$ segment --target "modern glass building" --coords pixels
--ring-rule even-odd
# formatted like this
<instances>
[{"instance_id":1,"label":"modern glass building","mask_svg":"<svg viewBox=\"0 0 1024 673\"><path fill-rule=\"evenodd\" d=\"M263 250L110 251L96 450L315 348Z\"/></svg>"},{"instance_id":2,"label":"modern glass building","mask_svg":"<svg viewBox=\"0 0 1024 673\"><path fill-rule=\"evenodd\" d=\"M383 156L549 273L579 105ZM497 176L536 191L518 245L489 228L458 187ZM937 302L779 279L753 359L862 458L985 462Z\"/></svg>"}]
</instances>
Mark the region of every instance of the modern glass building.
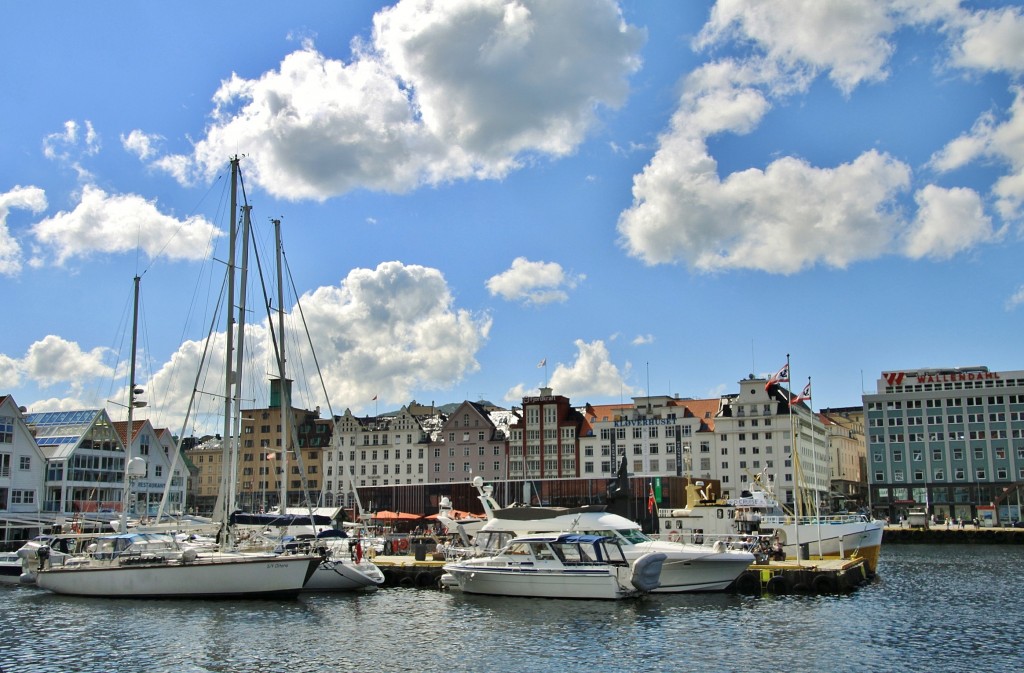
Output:
<instances>
[{"instance_id":1,"label":"modern glass building","mask_svg":"<svg viewBox=\"0 0 1024 673\"><path fill-rule=\"evenodd\" d=\"M863 395L870 499L875 515L889 517L895 523L912 508L925 508L940 521L946 517L968 520L976 518L1000 524L1021 520L1020 486L1024 481L1024 371L991 371L985 366L953 368L885 371L878 380L875 394Z\"/></svg>"}]
</instances>

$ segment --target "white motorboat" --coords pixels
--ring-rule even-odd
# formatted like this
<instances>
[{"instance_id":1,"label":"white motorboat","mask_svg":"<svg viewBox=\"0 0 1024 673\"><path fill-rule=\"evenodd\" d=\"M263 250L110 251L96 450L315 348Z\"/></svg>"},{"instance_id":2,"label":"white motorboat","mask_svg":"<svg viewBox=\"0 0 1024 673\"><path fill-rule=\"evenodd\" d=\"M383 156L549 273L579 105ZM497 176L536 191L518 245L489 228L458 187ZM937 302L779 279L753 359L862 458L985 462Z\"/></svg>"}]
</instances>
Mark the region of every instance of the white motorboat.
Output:
<instances>
[{"instance_id":1,"label":"white motorboat","mask_svg":"<svg viewBox=\"0 0 1024 673\"><path fill-rule=\"evenodd\" d=\"M764 486L758 478L739 498L725 500L708 498L700 481L689 483L686 488L687 497L686 508L659 511L660 530L670 539L691 540L711 536L727 536L737 539L751 537L769 537L776 549L788 559L864 558L869 573L876 572L885 522L856 513L828 514L795 517L783 509L771 492L770 481Z\"/></svg>"},{"instance_id":2,"label":"white motorboat","mask_svg":"<svg viewBox=\"0 0 1024 673\"><path fill-rule=\"evenodd\" d=\"M507 596L588 599L622 599L657 589L665 555L660 553L645 554L630 564L616 538L598 535L561 534L518 537L493 556L472 557L444 565L447 586L452 586L452 581L465 593Z\"/></svg>"},{"instance_id":3,"label":"white motorboat","mask_svg":"<svg viewBox=\"0 0 1024 673\"><path fill-rule=\"evenodd\" d=\"M565 532L610 536L618 541L627 560L632 562L649 553L663 553L666 557L660 579L660 586L652 590L660 593L725 591L755 560L754 554L744 549L732 548L723 543L702 545L654 539L644 533L639 524L619 515L606 511L604 506L586 506L573 508L519 506L499 508L491 496L491 488L477 478L474 482L488 519L473 541L475 553L490 554L519 536Z\"/></svg>"},{"instance_id":4,"label":"white motorboat","mask_svg":"<svg viewBox=\"0 0 1024 673\"><path fill-rule=\"evenodd\" d=\"M296 536L284 535L274 551L292 553L312 553L321 555L323 561L303 587L303 592L320 592L374 590L383 585L385 578L379 567L371 561L362 540L350 538L333 529L327 529L316 535L304 534Z\"/></svg>"},{"instance_id":5,"label":"white motorboat","mask_svg":"<svg viewBox=\"0 0 1024 673\"><path fill-rule=\"evenodd\" d=\"M0 583L9 584L14 584L19 583L22 572L22 561L16 552L0 552Z\"/></svg>"}]
</instances>

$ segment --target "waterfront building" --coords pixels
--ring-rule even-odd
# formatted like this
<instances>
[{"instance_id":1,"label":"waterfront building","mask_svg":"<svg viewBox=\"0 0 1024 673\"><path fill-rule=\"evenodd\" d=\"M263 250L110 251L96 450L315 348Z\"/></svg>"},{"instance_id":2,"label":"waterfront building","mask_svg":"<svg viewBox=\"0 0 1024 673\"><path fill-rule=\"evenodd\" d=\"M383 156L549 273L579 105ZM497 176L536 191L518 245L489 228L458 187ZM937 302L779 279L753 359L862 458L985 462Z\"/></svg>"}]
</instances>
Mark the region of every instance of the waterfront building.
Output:
<instances>
[{"instance_id":1,"label":"waterfront building","mask_svg":"<svg viewBox=\"0 0 1024 673\"><path fill-rule=\"evenodd\" d=\"M464 400L447 418L441 426L436 438L429 445L429 482L438 483L460 481L471 481L476 475L490 481L506 478L507 461L506 456L508 443L505 431L497 426L483 405Z\"/></svg>"},{"instance_id":2,"label":"waterfront building","mask_svg":"<svg viewBox=\"0 0 1024 673\"><path fill-rule=\"evenodd\" d=\"M1021 520L1021 503L1003 495L1015 491L1024 479L1024 371L991 371L985 366L967 367L884 371L877 381L876 393L863 395L866 422L869 490L875 514L897 520L914 507L925 507L938 518L970 519L979 516L979 508L997 507L998 521Z\"/></svg>"},{"instance_id":3,"label":"waterfront building","mask_svg":"<svg viewBox=\"0 0 1024 673\"><path fill-rule=\"evenodd\" d=\"M579 478L579 433L584 424L583 415L571 406L568 398L560 395L554 395L551 388L545 387L540 389L540 396L523 397L522 416L509 426L508 479Z\"/></svg>"},{"instance_id":4,"label":"waterfront building","mask_svg":"<svg viewBox=\"0 0 1024 673\"><path fill-rule=\"evenodd\" d=\"M144 476L136 479L131 483L129 511L137 516L156 515L165 490L169 491L164 513L179 514L183 512L187 481L185 477L187 470L183 462L174 459L177 448L170 433L165 429L156 429L149 420L132 420L134 430L132 434L130 456L142 458L145 462L146 471ZM117 421L112 424L123 446L128 444L128 421ZM170 488L166 490L168 479L171 483Z\"/></svg>"},{"instance_id":5,"label":"waterfront building","mask_svg":"<svg viewBox=\"0 0 1024 673\"><path fill-rule=\"evenodd\" d=\"M867 504L867 470L865 444L863 407L839 407L819 409L819 416L825 425L829 440L831 476L834 508L848 508L852 505L861 506Z\"/></svg>"},{"instance_id":6,"label":"waterfront building","mask_svg":"<svg viewBox=\"0 0 1024 673\"><path fill-rule=\"evenodd\" d=\"M334 419L333 430L336 435L332 448L326 455L325 467L330 485L326 490L333 493L334 505L349 508L354 505L354 495L351 490L349 479L358 487L383 485L420 484L427 482L428 452L430 437L427 428L432 426L431 417L414 415L408 406L403 406L396 414L358 418L348 409Z\"/></svg>"},{"instance_id":7,"label":"waterfront building","mask_svg":"<svg viewBox=\"0 0 1024 673\"><path fill-rule=\"evenodd\" d=\"M712 464L718 463L711 477L720 479L723 497L738 497L756 475L763 473L773 478L775 496L792 507L800 495L806 512L812 507L826 506L829 502L830 484L830 458L828 436L820 418L803 402L789 404L794 395L780 384L767 385L766 379L751 376L739 382L740 393L722 396L714 427L717 440Z\"/></svg>"},{"instance_id":8,"label":"waterfront building","mask_svg":"<svg viewBox=\"0 0 1024 673\"><path fill-rule=\"evenodd\" d=\"M49 513L70 514L77 512L117 512L121 510L125 462L125 447L106 411L102 409L29 413L23 416L25 424L34 437L46 461L42 510Z\"/></svg>"},{"instance_id":9,"label":"waterfront building","mask_svg":"<svg viewBox=\"0 0 1024 673\"><path fill-rule=\"evenodd\" d=\"M185 444L190 446L185 452L189 460L196 468L189 489L190 500L188 504L190 513L208 515L212 512L220 490L225 464L223 453L223 438L218 434L211 436L204 436L200 438L191 438Z\"/></svg>"},{"instance_id":10,"label":"waterfront building","mask_svg":"<svg viewBox=\"0 0 1024 673\"><path fill-rule=\"evenodd\" d=\"M42 507L40 490L44 481L46 460L23 418L24 409L18 407L11 395L2 395L0 399L0 516L5 520L0 535L2 541L26 538L26 534L18 519L30 520Z\"/></svg>"},{"instance_id":11,"label":"waterfront building","mask_svg":"<svg viewBox=\"0 0 1024 673\"><path fill-rule=\"evenodd\" d=\"M618 471L621 459L625 456L629 473L636 477L682 476L689 473L686 464L695 447L709 455L713 436L713 420L708 402L667 396L632 397L632 404L586 405L581 411L585 421L584 431L580 439L583 477L610 476ZM705 471L710 476L711 465L707 463Z\"/></svg>"}]
</instances>

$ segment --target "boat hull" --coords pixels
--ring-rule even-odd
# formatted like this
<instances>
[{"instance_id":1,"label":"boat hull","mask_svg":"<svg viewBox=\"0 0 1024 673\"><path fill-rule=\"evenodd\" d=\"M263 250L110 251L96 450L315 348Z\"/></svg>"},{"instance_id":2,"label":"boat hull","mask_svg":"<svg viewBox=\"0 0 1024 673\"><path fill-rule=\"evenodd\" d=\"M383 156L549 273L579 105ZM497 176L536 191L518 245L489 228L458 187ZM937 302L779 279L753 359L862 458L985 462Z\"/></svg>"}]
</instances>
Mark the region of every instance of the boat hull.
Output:
<instances>
[{"instance_id":1,"label":"boat hull","mask_svg":"<svg viewBox=\"0 0 1024 673\"><path fill-rule=\"evenodd\" d=\"M798 529L795 524L772 526L762 525L762 534L772 534L777 531L783 543L783 550L788 558L800 558L805 555L800 548L805 547L808 558L836 559L843 558L864 558L869 572L876 573L881 547L884 528L884 524L881 520L861 523L813 524L801 524Z\"/></svg>"},{"instance_id":2,"label":"boat hull","mask_svg":"<svg viewBox=\"0 0 1024 673\"><path fill-rule=\"evenodd\" d=\"M223 555L212 558L199 558L190 563L170 562L150 565L84 565L47 568L36 574L36 586L58 594L115 598L262 598L266 597L281 598L295 597L301 592L307 580L321 563L321 559L313 556L252 557Z\"/></svg>"},{"instance_id":3,"label":"boat hull","mask_svg":"<svg viewBox=\"0 0 1024 673\"><path fill-rule=\"evenodd\" d=\"M661 585L652 592L659 593L707 592L723 591L729 588L736 579L754 563L755 557L751 553L732 551L716 552L710 547L703 547L701 553L696 554L688 550L684 551L673 549L672 543L640 544L626 550L626 556L631 562L644 553L653 552L661 552L666 554L666 559L663 563L660 578Z\"/></svg>"},{"instance_id":4,"label":"boat hull","mask_svg":"<svg viewBox=\"0 0 1024 673\"><path fill-rule=\"evenodd\" d=\"M348 563L329 559L322 562L311 575L303 588L303 592L355 591L376 589L384 583L384 575L377 566L369 563Z\"/></svg>"},{"instance_id":5,"label":"boat hull","mask_svg":"<svg viewBox=\"0 0 1024 673\"><path fill-rule=\"evenodd\" d=\"M573 571L557 571L530 570L514 568L492 568L453 564L444 568L450 574L464 593L521 597L584 599L620 599L634 595L638 592L624 590L615 575L607 570L601 569Z\"/></svg>"}]
</instances>

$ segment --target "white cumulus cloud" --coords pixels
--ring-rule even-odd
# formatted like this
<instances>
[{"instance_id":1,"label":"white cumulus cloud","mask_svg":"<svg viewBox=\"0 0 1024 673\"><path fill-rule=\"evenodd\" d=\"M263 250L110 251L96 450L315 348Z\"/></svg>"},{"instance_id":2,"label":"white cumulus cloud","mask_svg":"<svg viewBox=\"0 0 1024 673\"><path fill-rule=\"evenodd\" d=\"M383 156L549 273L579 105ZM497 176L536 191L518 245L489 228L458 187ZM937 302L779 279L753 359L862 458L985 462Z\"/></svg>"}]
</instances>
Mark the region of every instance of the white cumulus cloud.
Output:
<instances>
[{"instance_id":1,"label":"white cumulus cloud","mask_svg":"<svg viewBox=\"0 0 1024 673\"><path fill-rule=\"evenodd\" d=\"M930 257L938 259L947 259L962 251L970 249L980 243L991 241L994 236L991 219L985 214L981 198L972 190L964 188L943 189L929 184L915 196L918 206L915 222L905 233L905 253L912 258Z\"/></svg>"},{"instance_id":2,"label":"white cumulus cloud","mask_svg":"<svg viewBox=\"0 0 1024 673\"><path fill-rule=\"evenodd\" d=\"M604 397L623 395L628 396L633 395L633 388L624 383L629 371L628 363L623 371L611 361L610 353L602 339L589 342L579 339L574 342L577 350L576 359L570 364L557 363L547 383L555 394L573 398ZM536 389L520 383L508 390L503 397L510 402L520 401L524 395L534 394Z\"/></svg>"},{"instance_id":3,"label":"white cumulus cloud","mask_svg":"<svg viewBox=\"0 0 1024 673\"><path fill-rule=\"evenodd\" d=\"M7 219L11 209L26 209L34 213L42 212L48 206L45 193L42 189L32 186L26 187L16 186L9 191L0 195L0 275L15 276L19 274L22 268L22 250L19 241L13 236L7 223Z\"/></svg>"},{"instance_id":4,"label":"white cumulus cloud","mask_svg":"<svg viewBox=\"0 0 1024 673\"><path fill-rule=\"evenodd\" d=\"M355 41L351 63L328 58L309 43L283 59L278 69L249 80L232 74L215 94L213 120L191 155L159 156L152 164L186 181L220 172L228 157L244 147L253 171L251 179L277 198L321 200L359 188L397 192L454 180L499 178L536 157L559 157L571 153L598 121L599 110L623 105L628 92L627 78L639 69L644 32L625 23L616 4L610 0L566 0L554 3L535 0L455 0L439 3L423 0L404 0L377 13L369 41Z\"/></svg>"},{"instance_id":5,"label":"white cumulus cloud","mask_svg":"<svg viewBox=\"0 0 1024 673\"><path fill-rule=\"evenodd\" d=\"M492 319L456 307L443 275L437 269L386 261L374 269L354 269L336 286L322 286L300 297L301 312L293 305L287 317L289 377L295 380L296 406L320 407L326 416L328 405L336 414L351 406L357 411L369 407L375 395L382 404L408 402L413 390L446 389L480 368L475 356L488 339ZM189 339L157 371L145 387L159 397L170 427L181 422L203 351L203 344ZM263 391L267 374L277 372L274 354L265 320L247 325L249 357L261 366L249 367L247 387ZM207 358L212 376L223 376L223 333L218 334ZM311 334L316 362L305 335ZM321 374L327 391L325 399L320 380Z\"/></svg>"},{"instance_id":6,"label":"white cumulus cloud","mask_svg":"<svg viewBox=\"0 0 1024 673\"><path fill-rule=\"evenodd\" d=\"M74 258L86 258L95 253L123 252L141 248L151 259L161 253L175 259L201 259L207 256L214 238L221 235L217 227L198 215L183 220L161 213L154 203L135 195L112 195L94 186L86 186L82 191L80 202L73 210L60 212L35 224L31 231L39 243L51 250L56 264L62 265Z\"/></svg>"},{"instance_id":7,"label":"white cumulus cloud","mask_svg":"<svg viewBox=\"0 0 1024 673\"><path fill-rule=\"evenodd\" d=\"M509 269L488 279L485 284L492 296L499 296L510 301L521 301L527 304L542 304L567 301L568 296L566 289L574 289L586 276L567 274L558 263L552 262L529 261L524 257L517 257Z\"/></svg>"}]
</instances>

